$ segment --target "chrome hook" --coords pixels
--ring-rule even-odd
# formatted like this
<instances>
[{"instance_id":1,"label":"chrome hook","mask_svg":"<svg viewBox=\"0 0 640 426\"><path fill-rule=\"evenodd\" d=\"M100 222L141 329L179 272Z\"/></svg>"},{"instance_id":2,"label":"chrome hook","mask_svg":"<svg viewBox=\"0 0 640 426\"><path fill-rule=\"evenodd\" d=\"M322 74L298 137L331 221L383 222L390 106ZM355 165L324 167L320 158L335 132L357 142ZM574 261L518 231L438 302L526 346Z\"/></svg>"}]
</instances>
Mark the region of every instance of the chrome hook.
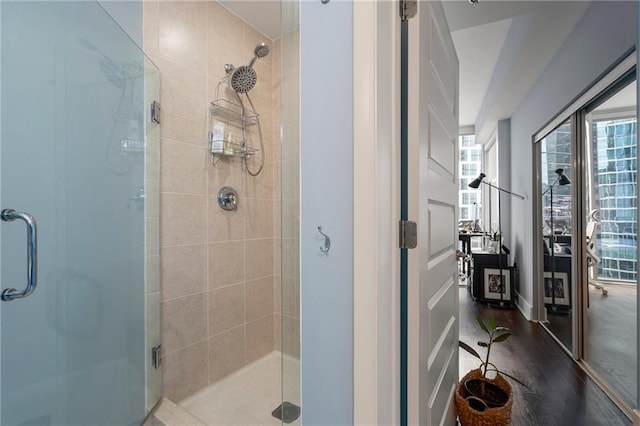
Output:
<instances>
[{"instance_id":1,"label":"chrome hook","mask_svg":"<svg viewBox=\"0 0 640 426\"><path fill-rule=\"evenodd\" d=\"M329 236L322 232L322 226L317 226L318 231L324 238L324 246L320 246L320 251L324 254L328 254L329 251L331 246L331 241Z\"/></svg>"}]
</instances>

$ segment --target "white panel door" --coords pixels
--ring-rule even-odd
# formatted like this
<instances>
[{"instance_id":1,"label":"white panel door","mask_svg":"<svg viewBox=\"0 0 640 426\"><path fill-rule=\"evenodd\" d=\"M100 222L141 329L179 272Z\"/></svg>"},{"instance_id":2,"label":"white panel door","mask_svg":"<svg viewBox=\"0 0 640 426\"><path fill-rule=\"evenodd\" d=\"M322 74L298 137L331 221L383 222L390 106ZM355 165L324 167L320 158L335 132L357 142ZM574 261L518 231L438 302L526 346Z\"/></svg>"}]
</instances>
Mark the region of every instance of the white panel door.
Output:
<instances>
[{"instance_id":1,"label":"white panel door","mask_svg":"<svg viewBox=\"0 0 640 426\"><path fill-rule=\"evenodd\" d=\"M409 20L408 45L408 204L408 218L418 223L418 246L408 252L408 423L419 425L455 424L454 390L458 374L458 282L455 253L457 242L457 206L458 200L457 175L458 97L458 60L440 1L419 1L417 16Z\"/></svg>"}]
</instances>

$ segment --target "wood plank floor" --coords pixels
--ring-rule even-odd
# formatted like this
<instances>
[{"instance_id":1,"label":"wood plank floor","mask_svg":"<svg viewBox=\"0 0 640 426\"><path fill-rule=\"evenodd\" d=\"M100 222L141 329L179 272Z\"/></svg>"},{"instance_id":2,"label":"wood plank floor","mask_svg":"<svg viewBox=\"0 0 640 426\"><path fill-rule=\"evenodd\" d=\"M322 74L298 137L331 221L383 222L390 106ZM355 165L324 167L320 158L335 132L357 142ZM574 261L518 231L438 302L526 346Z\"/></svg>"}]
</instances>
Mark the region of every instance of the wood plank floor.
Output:
<instances>
[{"instance_id":1,"label":"wood plank floor","mask_svg":"<svg viewBox=\"0 0 640 426\"><path fill-rule=\"evenodd\" d=\"M501 369L519 378L528 384L528 389L512 383L514 391L514 402L512 419L514 426L529 425L559 426L564 425L631 425L632 423L566 353L557 344L539 324L527 321L518 310L493 309L473 301L467 289L460 287L460 339L473 346L479 340L485 338L486 334L480 329L475 320L478 315L485 319L492 315L496 316L497 324L511 328L513 335L508 340L492 349L492 361ZM477 360L465 352L460 350L460 378L468 371L478 366Z\"/></svg>"}]
</instances>

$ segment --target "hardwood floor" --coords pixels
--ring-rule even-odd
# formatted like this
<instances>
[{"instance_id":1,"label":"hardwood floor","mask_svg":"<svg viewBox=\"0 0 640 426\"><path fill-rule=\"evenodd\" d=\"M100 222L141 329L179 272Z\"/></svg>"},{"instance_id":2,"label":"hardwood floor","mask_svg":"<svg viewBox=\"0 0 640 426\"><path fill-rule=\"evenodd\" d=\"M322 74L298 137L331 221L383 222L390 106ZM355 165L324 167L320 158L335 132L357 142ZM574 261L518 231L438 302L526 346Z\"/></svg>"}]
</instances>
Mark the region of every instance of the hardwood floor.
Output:
<instances>
[{"instance_id":1,"label":"hardwood floor","mask_svg":"<svg viewBox=\"0 0 640 426\"><path fill-rule=\"evenodd\" d=\"M474 343L486 336L474 319L478 315L485 319L494 314L498 325L509 327L513 334L507 341L497 344L492 350L491 361L501 369L519 378L528 385L527 389L513 382L514 400L512 419L514 426L537 425L551 426L572 425L631 425L632 423L566 353L557 344L539 324L527 321L518 310L493 309L473 301L467 289L460 287L460 340L478 348L480 353L485 353ZM469 370L479 366L475 358L461 350L460 355L460 378Z\"/></svg>"}]
</instances>

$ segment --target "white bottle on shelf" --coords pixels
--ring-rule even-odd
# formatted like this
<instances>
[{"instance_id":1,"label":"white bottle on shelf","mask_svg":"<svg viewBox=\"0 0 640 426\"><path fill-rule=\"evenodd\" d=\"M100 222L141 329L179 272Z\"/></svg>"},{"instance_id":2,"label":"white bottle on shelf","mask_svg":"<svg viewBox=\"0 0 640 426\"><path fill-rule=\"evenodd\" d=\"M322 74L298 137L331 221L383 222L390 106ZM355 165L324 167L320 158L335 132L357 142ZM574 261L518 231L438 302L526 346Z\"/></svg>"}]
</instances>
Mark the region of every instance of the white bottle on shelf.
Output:
<instances>
[{"instance_id":1,"label":"white bottle on shelf","mask_svg":"<svg viewBox=\"0 0 640 426\"><path fill-rule=\"evenodd\" d=\"M210 149L212 154L223 154L225 145L224 138L224 123L219 122L214 125L213 131L211 132Z\"/></svg>"}]
</instances>

